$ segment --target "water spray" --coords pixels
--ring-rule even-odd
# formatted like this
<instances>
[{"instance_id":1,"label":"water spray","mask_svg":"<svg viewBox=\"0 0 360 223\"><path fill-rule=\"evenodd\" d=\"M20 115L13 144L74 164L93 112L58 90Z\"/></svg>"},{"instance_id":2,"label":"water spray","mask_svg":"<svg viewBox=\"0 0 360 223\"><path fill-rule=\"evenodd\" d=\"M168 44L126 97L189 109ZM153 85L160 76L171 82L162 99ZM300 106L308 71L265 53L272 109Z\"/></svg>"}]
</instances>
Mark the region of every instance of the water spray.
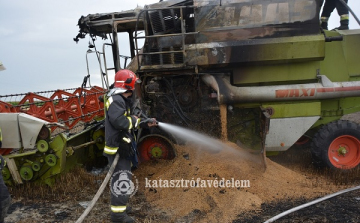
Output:
<instances>
[{"instance_id":1,"label":"water spray","mask_svg":"<svg viewBox=\"0 0 360 223\"><path fill-rule=\"evenodd\" d=\"M158 126L163 130L170 133L175 137L187 142L193 143L200 146L201 149L208 151L217 153L225 149L225 150L238 153L239 151L224 143L216 139L201 133L171 124L160 122L158 122Z\"/></svg>"},{"instance_id":2,"label":"water spray","mask_svg":"<svg viewBox=\"0 0 360 223\"><path fill-rule=\"evenodd\" d=\"M229 145L225 143L220 141L220 140L198 132L178 126L174 125L168 123L158 122L158 127L164 131L170 133L174 137L188 143L192 143L198 146L197 149L204 150L213 153L218 153L222 151L229 152L231 153L237 158L250 160L257 163L265 163L262 155L260 158L254 153L241 149L236 149ZM264 172L266 169L266 165L264 165Z\"/></svg>"}]
</instances>

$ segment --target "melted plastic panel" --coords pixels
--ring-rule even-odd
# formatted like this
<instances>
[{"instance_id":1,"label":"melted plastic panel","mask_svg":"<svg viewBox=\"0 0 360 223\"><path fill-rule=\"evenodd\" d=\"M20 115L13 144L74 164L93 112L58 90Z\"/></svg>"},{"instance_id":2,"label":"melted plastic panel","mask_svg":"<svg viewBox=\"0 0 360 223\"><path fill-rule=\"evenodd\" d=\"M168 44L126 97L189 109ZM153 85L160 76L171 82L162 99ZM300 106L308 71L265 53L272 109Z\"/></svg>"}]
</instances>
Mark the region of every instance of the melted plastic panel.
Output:
<instances>
[{"instance_id":1,"label":"melted plastic panel","mask_svg":"<svg viewBox=\"0 0 360 223\"><path fill-rule=\"evenodd\" d=\"M201 6L195 8L195 25L197 31L219 32L227 32L226 39L228 40L240 37L243 39L249 38L275 36L289 36L314 34L319 32L319 23L318 19L319 15L320 3L315 0L259 0L247 1L243 0L231 1L221 1L221 4L213 4L219 1L208 1L208 5L201 1L195 1L194 5ZM205 33L202 39L213 40L212 35ZM247 32L238 33L241 29L248 29ZM241 34L240 36L235 34Z\"/></svg>"}]
</instances>

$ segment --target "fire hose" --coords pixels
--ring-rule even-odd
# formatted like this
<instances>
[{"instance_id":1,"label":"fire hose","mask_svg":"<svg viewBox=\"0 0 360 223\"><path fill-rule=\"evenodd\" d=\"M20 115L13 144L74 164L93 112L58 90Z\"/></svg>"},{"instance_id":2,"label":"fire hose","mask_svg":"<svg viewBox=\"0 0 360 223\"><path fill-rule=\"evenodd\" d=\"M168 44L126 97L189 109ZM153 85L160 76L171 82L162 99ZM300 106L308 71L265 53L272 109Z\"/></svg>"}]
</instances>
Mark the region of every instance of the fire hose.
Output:
<instances>
[{"instance_id":1,"label":"fire hose","mask_svg":"<svg viewBox=\"0 0 360 223\"><path fill-rule=\"evenodd\" d=\"M115 167L118 162L119 158L119 154L116 154L116 155L112 164L104 180L99 189L90 203L83 213L76 222L77 223L81 223L89 213L92 209L96 203L103 192L106 186L114 171Z\"/></svg>"},{"instance_id":2,"label":"fire hose","mask_svg":"<svg viewBox=\"0 0 360 223\"><path fill-rule=\"evenodd\" d=\"M340 0L341 3L348 9L355 19L360 26L360 20L359 19L353 11L344 0Z\"/></svg>"},{"instance_id":3,"label":"fire hose","mask_svg":"<svg viewBox=\"0 0 360 223\"><path fill-rule=\"evenodd\" d=\"M264 223L268 223L273 222L278 219L287 215L291 213L299 210L312 205L323 201L328 199L342 194L348 192L360 189L360 185L355 187L354 187L339 191L335 193L331 194L325 196L307 203L301 205L281 213L265 221Z\"/></svg>"},{"instance_id":4,"label":"fire hose","mask_svg":"<svg viewBox=\"0 0 360 223\"><path fill-rule=\"evenodd\" d=\"M119 154L117 153L111 166L103 182L92 200L89 205L84 211L83 213L75 223L81 223L90 212L96 203L103 192L114 171L116 165L117 165L119 158ZM153 122L155 121L158 125L158 123L155 119L151 118L148 118L145 114L144 115L140 109L136 114L145 118L146 119L141 122L147 123L149 122Z\"/></svg>"}]
</instances>

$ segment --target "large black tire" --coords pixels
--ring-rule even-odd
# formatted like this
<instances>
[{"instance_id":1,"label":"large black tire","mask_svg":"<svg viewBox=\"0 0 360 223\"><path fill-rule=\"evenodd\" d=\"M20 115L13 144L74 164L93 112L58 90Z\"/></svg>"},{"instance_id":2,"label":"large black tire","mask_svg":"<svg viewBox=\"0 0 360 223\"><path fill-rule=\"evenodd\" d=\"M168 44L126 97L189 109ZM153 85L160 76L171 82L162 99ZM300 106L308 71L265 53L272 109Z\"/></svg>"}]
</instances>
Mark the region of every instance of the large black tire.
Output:
<instances>
[{"instance_id":1,"label":"large black tire","mask_svg":"<svg viewBox=\"0 0 360 223\"><path fill-rule=\"evenodd\" d=\"M319 167L328 167L332 169L351 169L359 166L360 160L360 125L347 120L338 120L327 124L320 128L313 138L311 145L311 151L313 159L314 164Z\"/></svg>"}]
</instances>

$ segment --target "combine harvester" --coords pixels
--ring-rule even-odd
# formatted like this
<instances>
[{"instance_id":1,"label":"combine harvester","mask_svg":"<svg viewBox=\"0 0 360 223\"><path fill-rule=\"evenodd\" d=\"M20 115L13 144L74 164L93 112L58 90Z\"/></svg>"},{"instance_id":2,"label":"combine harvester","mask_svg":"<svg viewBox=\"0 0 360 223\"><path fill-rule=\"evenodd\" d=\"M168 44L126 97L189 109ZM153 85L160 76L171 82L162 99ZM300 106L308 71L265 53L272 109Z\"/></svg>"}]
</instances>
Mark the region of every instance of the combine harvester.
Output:
<instances>
[{"instance_id":1,"label":"combine harvester","mask_svg":"<svg viewBox=\"0 0 360 223\"><path fill-rule=\"evenodd\" d=\"M98 37L110 40L102 45L100 55L106 55L105 46L111 46L111 57L116 71L125 66L138 74L142 81L141 89L138 93L143 111L162 122L171 123L202 131L213 136L226 138L263 152L272 153L286 150L296 143L304 143L312 138L312 151L314 162L318 165L332 168L347 169L357 167L360 162L360 126L340 119L344 115L360 111L360 65L357 59L357 53L360 49L360 30L330 31L320 29L319 17L322 0L205 0L168 0L133 10L112 13L92 14L80 18L78 24L81 29L75 41L88 35L93 41ZM144 160L153 158L153 150L165 152L170 149L160 143L154 143L159 146L141 147L140 152ZM121 66L123 58L132 58L131 64ZM154 132L172 140L172 136L159 132Z\"/></svg>"},{"instance_id":2,"label":"combine harvester","mask_svg":"<svg viewBox=\"0 0 360 223\"><path fill-rule=\"evenodd\" d=\"M287 150L296 143L303 143L312 138L312 152L315 164L336 169L349 169L357 167L360 162L360 125L339 119L344 115L360 111L360 65L357 61L357 54L360 50L360 30L333 31L321 30L319 24L320 0L234 0L168 0L133 10L112 13L92 14L78 19L79 33L74 40L78 41L88 35L92 42L87 53L97 56L103 87L82 88L64 91L42 92L51 95L46 97L38 93L0 96L0 123L4 136L3 154L8 159L8 168L4 171L5 181L17 183L40 180L50 184L55 176L79 162L88 162L101 155L104 143L103 114L103 104L98 98L111 87L111 72L126 68L135 71L142 81L134 100L138 100L143 113L160 121L183 126L207 133L212 136L240 143L266 154ZM173 143L181 143L171 135L156 128L138 132L138 148L141 161L160 158L171 159L175 156ZM95 40L100 37L106 41L98 42L101 46L96 47ZM7 140L7 134L13 136ZM22 98L12 100L16 96Z\"/></svg>"},{"instance_id":3,"label":"combine harvester","mask_svg":"<svg viewBox=\"0 0 360 223\"><path fill-rule=\"evenodd\" d=\"M54 180L54 176L73 167L78 163L89 164L95 161L95 158L101 156L104 145L104 131L101 120L104 118L103 103L99 101L99 96L104 95L105 89L95 86L91 88L82 88L40 92L32 93L7 95L1 96L0 107L0 125L3 135L3 141L0 153L7 161L7 166L3 170L4 181L10 185L14 184L21 184L25 181L36 181L45 183L49 185L53 184Z\"/></svg>"}]
</instances>

